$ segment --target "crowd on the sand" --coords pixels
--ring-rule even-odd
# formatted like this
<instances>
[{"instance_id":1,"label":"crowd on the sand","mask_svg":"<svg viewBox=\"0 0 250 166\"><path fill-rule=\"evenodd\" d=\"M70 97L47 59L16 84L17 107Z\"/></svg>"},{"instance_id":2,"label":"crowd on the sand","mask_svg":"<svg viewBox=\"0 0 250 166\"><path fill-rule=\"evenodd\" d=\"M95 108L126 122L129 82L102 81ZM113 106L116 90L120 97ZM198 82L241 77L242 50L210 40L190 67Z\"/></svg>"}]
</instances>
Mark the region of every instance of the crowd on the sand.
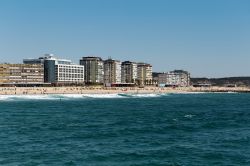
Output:
<instances>
[{"instance_id":1,"label":"crowd on the sand","mask_svg":"<svg viewBox=\"0 0 250 166\"><path fill-rule=\"evenodd\" d=\"M227 87L210 87L208 88L204 87L196 88L189 86L191 87L159 87L147 86L143 88L135 87L89 87L86 86L82 87L0 87L0 95L22 95L55 94L100 94L121 93L170 93L201 92L250 92L250 88L244 87L235 87L231 88Z\"/></svg>"},{"instance_id":2,"label":"crowd on the sand","mask_svg":"<svg viewBox=\"0 0 250 166\"><path fill-rule=\"evenodd\" d=\"M115 87L110 88L92 87L3 87L1 88L0 89L0 95L24 95L31 94L29 95L44 94L79 94L94 93L98 94L121 93L129 92L134 93L146 92L155 93L158 89L158 92L163 91L164 91L164 88L141 88L129 87L125 87L113 88Z\"/></svg>"}]
</instances>

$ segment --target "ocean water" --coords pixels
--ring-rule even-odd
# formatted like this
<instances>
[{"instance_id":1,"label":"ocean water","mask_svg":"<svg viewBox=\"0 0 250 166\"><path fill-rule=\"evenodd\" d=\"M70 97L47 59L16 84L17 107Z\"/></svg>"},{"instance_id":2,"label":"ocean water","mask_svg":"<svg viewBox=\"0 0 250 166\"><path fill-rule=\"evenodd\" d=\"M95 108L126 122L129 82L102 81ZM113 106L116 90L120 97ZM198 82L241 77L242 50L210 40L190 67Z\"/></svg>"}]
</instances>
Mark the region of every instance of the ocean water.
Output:
<instances>
[{"instance_id":1,"label":"ocean water","mask_svg":"<svg viewBox=\"0 0 250 166\"><path fill-rule=\"evenodd\" d=\"M190 93L188 94L169 94L159 95L155 94L139 95L112 94L108 95L65 95L31 96L0 96L0 165L26 165L30 166L37 165L56 165L117 166L132 166L177 165L250 165L250 94L228 93Z\"/></svg>"}]
</instances>

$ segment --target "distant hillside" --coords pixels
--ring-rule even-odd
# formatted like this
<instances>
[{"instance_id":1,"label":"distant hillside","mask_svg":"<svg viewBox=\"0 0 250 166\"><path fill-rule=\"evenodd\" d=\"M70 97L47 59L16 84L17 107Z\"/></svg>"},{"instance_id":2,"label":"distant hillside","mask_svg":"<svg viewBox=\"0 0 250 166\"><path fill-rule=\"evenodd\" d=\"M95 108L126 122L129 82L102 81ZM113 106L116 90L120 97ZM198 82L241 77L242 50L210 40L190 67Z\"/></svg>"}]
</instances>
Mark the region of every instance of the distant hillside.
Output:
<instances>
[{"instance_id":1,"label":"distant hillside","mask_svg":"<svg viewBox=\"0 0 250 166\"><path fill-rule=\"evenodd\" d=\"M191 83L194 84L211 84L215 86L223 86L228 85L245 86L250 86L250 77L227 77L225 78L191 78Z\"/></svg>"}]
</instances>

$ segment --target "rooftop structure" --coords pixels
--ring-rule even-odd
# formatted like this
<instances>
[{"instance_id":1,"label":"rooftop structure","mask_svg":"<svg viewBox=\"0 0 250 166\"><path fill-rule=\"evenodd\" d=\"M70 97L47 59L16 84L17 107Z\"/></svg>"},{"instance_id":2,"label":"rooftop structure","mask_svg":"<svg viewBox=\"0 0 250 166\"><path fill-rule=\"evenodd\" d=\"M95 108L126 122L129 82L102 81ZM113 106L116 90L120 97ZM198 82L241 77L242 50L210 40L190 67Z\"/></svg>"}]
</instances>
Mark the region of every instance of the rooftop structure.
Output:
<instances>
[{"instance_id":1,"label":"rooftop structure","mask_svg":"<svg viewBox=\"0 0 250 166\"><path fill-rule=\"evenodd\" d=\"M36 59L37 58L33 58L23 59L23 63L26 64L43 64L45 60L57 60L57 63L62 64L72 64L71 60L63 59L59 59L54 56L54 54L45 54L45 55Z\"/></svg>"}]
</instances>

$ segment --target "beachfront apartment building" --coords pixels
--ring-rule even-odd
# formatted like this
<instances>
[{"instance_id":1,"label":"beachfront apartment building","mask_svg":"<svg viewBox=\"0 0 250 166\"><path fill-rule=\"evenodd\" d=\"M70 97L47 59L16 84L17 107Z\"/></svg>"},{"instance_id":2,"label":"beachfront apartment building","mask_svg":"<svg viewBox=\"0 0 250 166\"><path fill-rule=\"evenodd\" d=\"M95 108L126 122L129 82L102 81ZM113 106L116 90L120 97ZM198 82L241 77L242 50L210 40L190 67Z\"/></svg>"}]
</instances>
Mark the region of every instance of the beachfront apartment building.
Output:
<instances>
[{"instance_id":1,"label":"beachfront apartment building","mask_svg":"<svg viewBox=\"0 0 250 166\"><path fill-rule=\"evenodd\" d=\"M44 83L44 69L42 64L0 64L0 84L5 85L26 85L30 84L35 85L40 85Z\"/></svg>"},{"instance_id":2,"label":"beachfront apartment building","mask_svg":"<svg viewBox=\"0 0 250 166\"><path fill-rule=\"evenodd\" d=\"M123 63L122 61L121 68L121 82L124 83L136 83L137 75L137 63L128 61L124 61Z\"/></svg>"},{"instance_id":3,"label":"beachfront apartment building","mask_svg":"<svg viewBox=\"0 0 250 166\"><path fill-rule=\"evenodd\" d=\"M186 71L182 70L173 70L175 71L171 71L166 73L162 73L158 75L158 86L173 86L182 87L186 87L190 86L190 73Z\"/></svg>"},{"instance_id":4,"label":"beachfront apartment building","mask_svg":"<svg viewBox=\"0 0 250 166\"><path fill-rule=\"evenodd\" d=\"M44 82L46 83L65 84L72 84L70 83L79 84L83 84L84 82L84 66L80 65L73 64L71 61L72 60L60 59L56 58L53 54L45 54L45 56L37 59L24 59L23 62L27 64L33 64L42 63L44 67Z\"/></svg>"},{"instance_id":5,"label":"beachfront apartment building","mask_svg":"<svg viewBox=\"0 0 250 166\"><path fill-rule=\"evenodd\" d=\"M110 59L104 61L104 82L105 86L111 86L113 84L117 84L121 83L121 62L116 60Z\"/></svg>"},{"instance_id":6,"label":"beachfront apartment building","mask_svg":"<svg viewBox=\"0 0 250 166\"><path fill-rule=\"evenodd\" d=\"M145 63L137 63L137 84L140 85L151 85L153 83L152 78L152 65Z\"/></svg>"},{"instance_id":7,"label":"beachfront apartment building","mask_svg":"<svg viewBox=\"0 0 250 166\"><path fill-rule=\"evenodd\" d=\"M84 67L84 73L85 83L92 84L103 84L104 82L104 64L103 60L99 57L93 57L87 56L89 57L82 57L82 59L80 59L80 65L83 65Z\"/></svg>"}]
</instances>

